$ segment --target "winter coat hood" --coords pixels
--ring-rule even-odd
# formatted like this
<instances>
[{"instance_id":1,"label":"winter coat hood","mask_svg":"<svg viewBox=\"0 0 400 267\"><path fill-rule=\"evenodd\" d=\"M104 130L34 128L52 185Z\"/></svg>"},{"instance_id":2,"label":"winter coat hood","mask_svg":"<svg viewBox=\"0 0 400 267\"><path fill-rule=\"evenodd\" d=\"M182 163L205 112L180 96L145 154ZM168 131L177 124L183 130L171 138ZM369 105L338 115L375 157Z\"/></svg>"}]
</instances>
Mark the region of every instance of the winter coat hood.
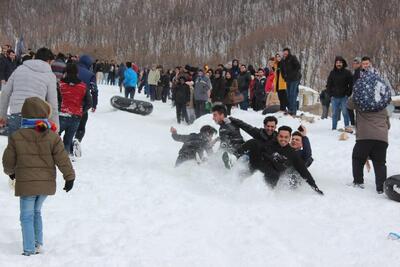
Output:
<instances>
[{"instance_id":1,"label":"winter coat hood","mask_svg":"<svg viewBox=\"0 0 400 267\"><path fill-rule=\"evenodd\" d=\"M343 64L342 70L343 69L347 68L348 65L347 64L346 60L341 56L336 56L335 58L334 65L334 69L338 69L336 67L336 63L337 61L341 61Z\"/></svg>"},{"instance_id":2,"label":"winter coat hood","mask_svg":"<svg viewBox=\"0 0 400 267\"><path fill-rule=\"evenodd\" d=\"M79 60L79 63L84 66L88 69L90 69L90 68L93 63L93 59L88 55L82 55Z\"/></svg>"},{"instance_id":3,"label":"winter coat hood","mask_svg":"<svg viewBox=\"0 0 400 267\"><path fill-rule=\"evenodd\" d=\"M51 109L49 104L38 97L31 97L26 99L22 107L21 114L22 118L33 119L39 119L48 118L51 114Z\"/></svg>"},{"instance_id":4,"label":"winter coat hood","mask_svg":"<svg viewBox=\"0 0 400 267\"><path fill-rule=\"evenodd\" d=\"M51 67L48 63L42 60L35 59L31 59L31 60L24 61L23 64L25 66L31 70L35 72L46 73L52 72Z\"/></svg>"}]
</instances>

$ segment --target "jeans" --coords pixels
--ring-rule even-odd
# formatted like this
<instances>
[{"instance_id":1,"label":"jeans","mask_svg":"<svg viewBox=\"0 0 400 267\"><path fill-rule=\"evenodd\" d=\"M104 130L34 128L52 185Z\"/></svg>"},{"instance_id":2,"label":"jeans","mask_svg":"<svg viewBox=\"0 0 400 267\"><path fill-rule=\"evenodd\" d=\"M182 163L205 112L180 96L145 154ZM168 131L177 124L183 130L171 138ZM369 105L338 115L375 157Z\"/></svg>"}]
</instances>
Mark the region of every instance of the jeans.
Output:
<instances>
[{"instance_id":1,"label":"jeans","mask_svg":"<svg viewBox=\"0 0 400 267\"><path fill-rule=\"evenodd\" d=\"M299 87L300 81L289 81L291 82L287 82L287 89L288 107L289 113L292 115L296 115L297 111L297 99L299 91Z\"/></svg>"},{"instance_id":2,"label":"jeans","mask_svg":"<svg viewBox=\"0 0 400 267\"><path fill-rule=\"evenodd\" d=\"M248 96L249 98L248 94L248 90L244 90L246 91L241 91L242 95L243 93L244 98L242 102L240 104L239 102L240 109L245 110L247 110L249 106L249 101Z\"/></svg>"},{"instance_id":3,"label":"jeans","mask_svg":"<svg viewBox=\"0 0 400 267\"><path fill-rule=\"evenodd\" d=\"M341 111L343 114L344 121L345 127L349 126L349 117L347 107L347 98L346 96L344 97L333 97L331 102L332 104L332 128L334 131L337 127L337 124L339 116Z\"/></svg>"},{"instance_id":4,"label":"jeans","mask_svg":"<svg viewBox=\"0 0 400 267\"><path fill-rule=\"evenodd\" d=\"M155 85L149 85L150 89L150 99L151 101L155 101L156 97L156 90L157 86Z\"/></svg>"},{"instance_id":5,"label":"jeans","mask_svg":"<svg viewBox=\"0 0 400 267\"><path fill-rule=\"evenodd\" d=\"M134 99L135 91L135 87L125 87L125 96L126 98L131 97L129 98Z\"/></svg>"},{"instance_id":6,"label":"jeans","mask_svg":"<svg viewBox=\"0 0 400 267\"><path fill-rule=\"evenodd\" d=\"M73 138L75 135L78 129L80 123L81 117L77 116L61 116L59 117L60 123L60 128L59 132L60 136L65 130L65 133L63 139L64 146L66 151L70 154L73 152L71 150Z\"/></svg>"},{"instance_id":7,"label":"jeans","mask_svg":"<svg viewBox=\"0 0 400 267\"><path fill-rule=\"evenodd\" d=\"M11 114L7 119L8 132L8 136L11 136L15 131L19 130L21 126L21 122L22 118L20 113L15 113L17 114Z\"/></svg>"},{"instance_id":8,"label":"jeans","mask_svg":"<svg viewBox=\"0 0 400 267\"><path fill-rule=\"evenodd\" d=\"M387 177L386 158L388 143L382 141L376 140L358 140L355 145L353 149L352 159L353 177L353 182L357 184L364 184L364 165L369 157L372 161L375 174L376 191L383 191L383 185Z\"/></svg>"},{"instance_id":9,"label":"jeans","mask_svg":"<svg viewBox=\"0 0 400 267\"><path fill-rule=\"evenodd\" d=\"M41 208L43 203L47 196L45 195L38 195L34 196L20 196L20 219L22 231L23 243L23 248L24 252L31 253L35 253L35 246L43 246L43 236L42 225Z\"/></svg>"},{"instance_id":10,"label":"jeans","mask_svg":"<svg viewBox=\"0 0 400 267\"><path fill-rule=\"evenodd\" d=\"M206 102L207 101L199 100L195 100L195 112L196 118L198 118L206 114L205 108Z\"/></svg>"}]
</instances>

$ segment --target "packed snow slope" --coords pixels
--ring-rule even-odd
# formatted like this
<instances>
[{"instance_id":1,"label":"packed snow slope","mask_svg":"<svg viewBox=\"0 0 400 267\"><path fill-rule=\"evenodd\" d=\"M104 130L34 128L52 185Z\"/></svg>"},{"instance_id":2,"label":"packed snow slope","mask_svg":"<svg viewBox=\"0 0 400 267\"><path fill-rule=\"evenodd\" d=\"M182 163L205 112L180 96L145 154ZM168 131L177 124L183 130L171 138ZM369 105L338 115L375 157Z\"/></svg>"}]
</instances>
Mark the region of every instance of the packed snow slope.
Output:
<instances>
[{"instance_id":1,"label":"packed snow slope","mask_svg":"<svg viewBox=\"0 0 400 267\"><path fill-rule=\"evenodd\" d=\"M43 207L45 254L28 257L21 256L22 244L19 220L19 202L8 185L8 177L2 174L0 178L0 266L127 266L172 267L296 266L398 266L400 259L400 241L387 240L387 234L392 231L400 232L400 204L375 193L373 171L366 174L366 188L362 190L347 186L352 181L351 158L354 136L346 141L338 141L338 132L331 131L331 120L318 120L313 124L306 123L313 150L314 162L310 169L319 187L325 192L325 196L318 196L304 181L298 190L287 189L284 178L274 191L265 186L261 173L257 173L247 178L243 176L244 164L239 162L232 170L225 170L219 154L209 157L207 162L201 165L190 161L178 168L173 167L181 144L172 140L169 131L170 126L176 126L179 133L184 134L197 131L205 124L216 126L208 114L189 126L176 124L175 111L170 105L156 102L152 115L140 116L113 109L108 102L112 95L119 94L118 87L100 86L98 111L90 114L86 135L82 143L83 157L74 164L77 176L74 188L68 193L62 190L64 183L59 175L57 194L47 199ZM399 174L400 120L392 120L388 153L388 175ZM251 111L245 112L234 109L233 115L261 128L264 115ZM279 116L279 125L299 126L301 120ZM6 147L7 139L3 136L0 140L1 151ZM145 99L143 94L135 97Z\"/></svg>"}]
</instances>

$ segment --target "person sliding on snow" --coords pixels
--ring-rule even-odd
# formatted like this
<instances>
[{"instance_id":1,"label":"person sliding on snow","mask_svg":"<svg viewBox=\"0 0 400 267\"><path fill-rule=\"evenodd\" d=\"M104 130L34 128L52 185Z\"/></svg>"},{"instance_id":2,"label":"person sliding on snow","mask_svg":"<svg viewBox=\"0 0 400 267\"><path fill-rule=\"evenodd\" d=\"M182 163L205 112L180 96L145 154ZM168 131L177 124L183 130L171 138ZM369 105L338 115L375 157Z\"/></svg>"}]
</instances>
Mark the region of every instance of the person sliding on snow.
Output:
<instances>
[{"instance_id":1,"label":"person sliding on snow","mask_svg":"<svg viewBox=\"0 0 400 267\"><path fill-rule=\"evenodd\" d=\"M307 183L319 194L323 195L323 193L317 186L312 176L307 169L304 162L294 149L289 145L292 129L287 126L281 126L278 131L277 141L273 141L270 146L263 146L258 140L254 139L247 141L238 152L241 153L247 153L249 155L250 169L252 171L258 170L264 173L265 181L273 188L275 187L282 173L283 173L290 168L294 168Z\"/></svg>"},{"instance_id":2,"label":"person sliding on snow","mask_svg":"<svg viewBox=\"0 0 400 267\"><path fill-rule=\"evenodd\" d=\"M199 160L204 160L204 150L209 154L212 152L212 148L215 143L217 139L213 141L212 139L213 135L217 133L216 129L208 125L207 125L200 128L200 133L192 133L188 135L178 135L176 128L171 127L170 131L174 140L180 142L184 143L181 149L180 149L178 157L175 164L176 167L186 161L196 159L198 154Z\"/></svg>"},{"instance_id":3,"label":"person sliding on snow","mask_svg":"<svg viewBox=\"0 0 400 267\"><path fill-rule=\"evenodd\" d=\"M231 117L229 117L229 118L232 123L233 124L241 129L247 133L252 137L263 143L267 143L276 139L277 134L276 129L278 122L277 118L274 116L267 116L264 120L264 128L257 128L250 125L246 123L241 120Z\"/></svg>"},{"instance_id":4,"label":"person sliding on snow","mask_svg":"<svg viewBox=\"0 0 400 267\"><path fill-rule=\"evenodd\" d=\"M213 120L220 126L219 132L220 142L221 140L220 147L224 150L223 156L223 160L226 168L230 169L232 165L228 153L235 155L237 159L241 154L237 152L244 143L243 137L240 132L240 128L233 124L230 119L227 118L227 111L224 105L215 105L212 109Z\"/></svg>"},{"instance_id":5,"label":"person sliding on snow","mask_svg":"<svg viewBox=\"0 0 400 267\"><path fill-rule=\"evenodd\" d=\"M310 142L307 136L306 137L307 132L305 127L301 125L298 130L292 134L290 145L299 155L303 160L304 161L307 168L312 164L313 160L312 155L312 151Z\"/></svg>"}]
</instances>

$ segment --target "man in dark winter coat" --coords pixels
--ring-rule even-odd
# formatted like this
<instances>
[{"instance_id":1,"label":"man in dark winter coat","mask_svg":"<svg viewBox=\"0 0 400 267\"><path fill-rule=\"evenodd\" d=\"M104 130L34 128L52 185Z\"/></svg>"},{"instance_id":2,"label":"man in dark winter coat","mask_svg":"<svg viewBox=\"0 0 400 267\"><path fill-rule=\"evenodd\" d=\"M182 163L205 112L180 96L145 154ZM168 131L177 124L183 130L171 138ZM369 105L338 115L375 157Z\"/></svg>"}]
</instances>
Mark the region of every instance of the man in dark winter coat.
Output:
<instances>
[{"instance_id":1,"label":"man in dark winter coat","mask_svg":"<svg viewBox=\"0 0 400 267\"><path fill-rule=\"evenodd\" d=\"M254 111L264 110L266 101L266 94L265 90L266 78L263 69L259 69L256 74L256 77L254 87L254 91L253 89L254 95L252 101L252 106Z\"/></svg>"},{"instance_id":2,"label":"man in dark winter coat","mask_svg":"<svg viewBox=\"0 0 400 267\"><path fill-rule=\"evenodd\" d=\"M241 120L231 117L229 118L232 123L233 124L241 129L247 133L252 137L262 143L266 144L274 140L276 140L277 132L276 133L276 128L278 121L276 117L272 116L267 116L264 120L264 128L257 128L250 125L246 123Z\"/></svg>"},{"instance_id":3,"label":"man in dark winter coat","mask_svg":"<svg viewBox=\"0 0 400 267\"><path fill-rule=\"evenodd\" d=\"M194 88L194 98L195 110L196 118L198 118L205 114L206 114L205 107L207 100L209 99L211 87L212 87L211 83L210 78L205 75L202 69L201 68L198 72L197 78L195 79Z\"/></svg>"},{"instance_id":4,"label":"man in dark winter coat","mask_svg":"<svg viewBox=\"0 0 400 267\"><path fill-rule=\"evenodd\" d=\"M335 58L335 62L334 69L330 73L327 82L326 88L328 93L331 98L332 104L332 130L336 130L337 126L338 119L341 111L343 115L345 126L345 130L352 133L352 129L349 126L349 117L347 109L347 100L350 95L352 91L353 82L353 78L351 72L346 69L347 64L343 57L338 56Z\"/></svg>"},{"instance_id":5,"label":"man in dark winter coat","mask_svg":"<svg viewBox=\"0 0 400 267\"><path fill-rule=\"evenodd\" d=\"M238 83L238 87L240 92L243 96L244 98L242 102L240 103L239 104L241 109L243 110L247 110L249 105L249 87L251 80L251 76L250 72L247 71L247 69L246 65L242 64L240 67L240 74L239 74L237 79Z\"/></svg>"},{"instance_id":6,"label":"man in dark winter coat","mask_svg":"<svg viewBox=\"0 0 400 267\"><path fill-rule=\"evenodd\" d=\"M178 166L185 161L190 160L196 159L196 153L201 161L203 159L204 151L208 153L212 153L212 146L216 143L212 141L213 135L217 133L216 129L208 125L201 127L200 133L192 133L188 135L181 135L177 134L177 130L175 128L171 127L170 131L174 140L180 142L184 143L181 149L180 149L178 158L177 158L175 166Z\"/></svg>"},{"instance_id":7,"label":"man in dark winter coat","mask_svg":"<svg viewBox=\"0 0 400 267\"><path fill-rule=\"evenodd\" d=\"M89 70L93 62L92 58L87 55L81 55L78 65L79 70L78 75L79 79L83 81L86 85L91 94L92 98L92 106L91 111L94 112L96 111L98 100L98 92L96 78L95 74ZM80 143L85 135L85 130L88 117L88 112L84 112L82 116L80 124L76 133L75 137Z\"/></svg>"},{"instance_id":8,"label":"man in dark winter coat","mask_svg":"<svg viewBox=\"0 0 400 267\"><path fill-rule=\"evenodd\" d=\"M233 124L227 117L227 111L224 105L216 105L212 108L213 120L220 126L219 133L220 140L221 142L220 147L226 151L233 154L237 157L241 155L237 152L244 142L242 135L240 133L240 128Z\"/></svg>"},{"instance_id":9,"label":"man in dark winter coat","mask_svg":"<svg viewBox=\"0 0 400 267\"><path fill-rule=\"evenodd\" d=\"M186 107L187 104L190 100L190 89L189 85L186 84L186 80L184 76L180 76L179 79L179 83L175 86L173 91L172 98L174 101L176 109L177 122L180 124L182 119L185 119L186 123L190 123Z\"/></svg>"},{"instance_id":10,"label":"man in dark winter coat","mask_svg":"<svg viewBox=\"0 0 400 267\"><path fill-rule=\"evenodd\" d=\"M215 77L212 82L212 88L210 97L212 101L212 103L218 102L221 103L223 102L228 92L226 87L225 86L225 80L222 75L222 71L218 69L215 72Z\"/></svg>"},{"instance_id":11,"label":"man in dark winter coat","mask_svg":"<svg viewBox=\"0 0 400 267\"><path fill-rule=\"evenodd\" d=\"M299 91L299 86L301 78L301 66L296 56L292 55L289 48L285 48L283 51L283 56L284 58L281 62L281 69L282 75L287 84L287 90L288 104L289 114L296 115L297 109L297 99Z\"/></svg>"},{"instance_id":12,"label":"man in dark winter coat","mask_svg":"<svg viewBox=\"0 0 400 267\"><path fill-rule=\"evenodd\" d=\"M307 169L303 160L289 144L291 136L291 128L287 126L281 126L278 131L277 141L272 142L269 146L264 146L254 139L247 141L241 148L239 152L247 152L250 159L250 166L252 171L256 170L263 171L266 182L273 187L275 187L282 173L284 173L287 169L292 168L298 172L302 178L306 180L313 190L322 195L324 194L317 186L312 176Z\"/></svg>"}]
</instances>

